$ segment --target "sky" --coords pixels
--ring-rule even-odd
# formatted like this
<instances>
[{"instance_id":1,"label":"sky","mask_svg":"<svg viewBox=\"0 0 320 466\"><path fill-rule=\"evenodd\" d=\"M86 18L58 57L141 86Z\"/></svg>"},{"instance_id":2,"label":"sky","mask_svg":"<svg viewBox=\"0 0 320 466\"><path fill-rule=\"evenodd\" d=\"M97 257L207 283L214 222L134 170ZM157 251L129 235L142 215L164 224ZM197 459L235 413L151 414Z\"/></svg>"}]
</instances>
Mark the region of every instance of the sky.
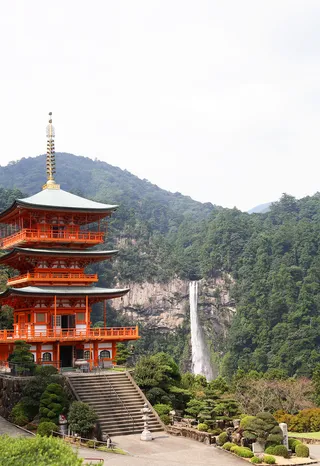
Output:
<instances>
[{"instance_id":1,"label":"sky","mask_svg":"<svg viewBox=\"0 0 320 466\"><path fill-rule=\"evenodd\" d=\"M99 159L126 170L165 189L187 195L199 201L246 210L260 203L277 200L284 192L299 197L313 194L320 189L319 173L320 75L320 1L316 0L59 0L50 3L40 0L2 0L0 19L0 119L1 136L0 164L42 154L46 149L45 130L48 112L52 110L56 136L56 150Z\"/></svg>"}]
</instances>

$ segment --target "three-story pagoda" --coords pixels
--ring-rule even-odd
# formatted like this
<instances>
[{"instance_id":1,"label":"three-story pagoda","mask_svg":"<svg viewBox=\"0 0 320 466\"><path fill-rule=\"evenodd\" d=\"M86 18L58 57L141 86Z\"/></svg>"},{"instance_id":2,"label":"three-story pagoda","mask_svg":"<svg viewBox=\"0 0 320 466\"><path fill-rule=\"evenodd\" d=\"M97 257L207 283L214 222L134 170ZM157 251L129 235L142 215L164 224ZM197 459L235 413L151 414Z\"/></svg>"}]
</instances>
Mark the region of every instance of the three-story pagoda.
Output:
<instances>
[{"instance_id":1,"label":"three-story pagoda","mask_svg":"<svg viewBox=\"0 0 320 466\"><path fill-rule=\"evenodd\" d=\"M115 363L117 342L139 339L137 327L91 328L91 308L94 303L121 297L130 289L112 289L95 286L98 281L98 275L84 273L87 265L110 259L117 254L117 250L91 250L90 248L103 243L105 234L102 230L101 220L110 216L117 206L95 202L64 191L54 180L55 169L54 130L50 113L50 119L47 128L47 182L43 187L42 191L28 198L18 199L8 208L0 214L0 223L6 226L5 236L1 240L1 249L8 251L0 257L0 265L7 265L21 273L8 280L6 292L0 293L0 305L10 305L14 310L14 329L0 331L0 361L6 361L13 350L15 340L23 340L29 343L36 363L54 363L66 367L72 367L80 360L87 360L91 367L97 366L102 362Z\"/></svg>"}]
</instances>

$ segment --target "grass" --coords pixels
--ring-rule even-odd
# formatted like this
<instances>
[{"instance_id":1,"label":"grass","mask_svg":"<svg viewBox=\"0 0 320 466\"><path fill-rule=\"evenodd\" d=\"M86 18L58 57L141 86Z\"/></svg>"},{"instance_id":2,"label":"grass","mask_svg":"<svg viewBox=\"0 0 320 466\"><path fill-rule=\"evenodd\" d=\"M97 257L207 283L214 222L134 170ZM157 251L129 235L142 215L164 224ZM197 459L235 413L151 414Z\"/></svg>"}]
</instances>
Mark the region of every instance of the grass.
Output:
<instances>
[{"instance_id":1,"label":"grass","mask_svg":"<svg viewBox=\"0 0 320 466\"><path fill-rule=\"evenodd\" d=\"M301 438L318 439L320 440L320 432L308 432L304 433L288 432L288 436L290 437Z\"/></svg>"}]
</instances>

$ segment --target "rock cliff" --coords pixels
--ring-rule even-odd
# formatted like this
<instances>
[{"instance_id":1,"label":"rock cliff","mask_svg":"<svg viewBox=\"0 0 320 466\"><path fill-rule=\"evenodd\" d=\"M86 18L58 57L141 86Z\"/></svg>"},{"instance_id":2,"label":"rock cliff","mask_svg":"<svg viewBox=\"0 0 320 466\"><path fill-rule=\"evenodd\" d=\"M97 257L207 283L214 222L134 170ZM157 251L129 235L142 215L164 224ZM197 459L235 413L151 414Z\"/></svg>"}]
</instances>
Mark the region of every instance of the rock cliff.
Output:
<instances>
[{"instance_id":1,"label":"rock cliff","mask_svg":"<svg viewBox=\"0 0 320 466\"><path fill-rule=\"evenodd\" d=\"M145 331L151 331L156 339L158 335L173 335L184 329L183 333L185 346L184 353L181 357L184 361L183 365L189 369L191 365L189 302L189 282L177 278L167 283L132 283L120 284L130 287L130 292L121 300L114 300L112 304L113 308L129 317L132 323L140 323ZM203 279L199 282L198 313L209 351L216 359L224 350L225 339L233 316L236 310L234 302L230 298L230 289L234 281L227 275L208 280Z\"/></svg>"}]
</instances>

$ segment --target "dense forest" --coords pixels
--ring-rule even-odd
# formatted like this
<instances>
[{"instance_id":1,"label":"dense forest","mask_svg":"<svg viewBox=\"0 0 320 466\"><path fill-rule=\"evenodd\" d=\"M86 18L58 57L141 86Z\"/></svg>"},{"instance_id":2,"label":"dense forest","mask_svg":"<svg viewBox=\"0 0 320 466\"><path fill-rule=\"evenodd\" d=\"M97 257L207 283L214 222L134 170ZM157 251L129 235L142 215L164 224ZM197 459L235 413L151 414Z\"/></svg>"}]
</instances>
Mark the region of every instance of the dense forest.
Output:
<instances>
[{"instance_id":1,"label":"dense forest","mask_svg":"<svg viewBox=\"0 0 320 466\"><path fill-rule=\"evenodd\" d=\"M167 192L126 172L102 162L66 154L58 154L57 159L58 174L57 179L63 189L103 202L120 204L119 208L110 223L107 246L120 248L120 253L116 262L98 265L102 285L110 286L115 282L169 281L176 276L188 280L215 277L222 273L229 273L234 279L232 295L237 305L237 311L231 327L222 362L222 373L228 377L238 369L254 369L260 372L275 368L284 370L288 375L309 375L316 363L320 362L320 296L319 289L320 267L320 194L298 200L288 195L283 195L279 202L272 204L268 213L246 214L236 209L226 209L208 204L202 204L180 194ZM25 159L0 168L0 208L6 206L19 194L18 189L26 195L38 192L44 181L44 155L35 158Z\"/></svg>"}]
</instances>

